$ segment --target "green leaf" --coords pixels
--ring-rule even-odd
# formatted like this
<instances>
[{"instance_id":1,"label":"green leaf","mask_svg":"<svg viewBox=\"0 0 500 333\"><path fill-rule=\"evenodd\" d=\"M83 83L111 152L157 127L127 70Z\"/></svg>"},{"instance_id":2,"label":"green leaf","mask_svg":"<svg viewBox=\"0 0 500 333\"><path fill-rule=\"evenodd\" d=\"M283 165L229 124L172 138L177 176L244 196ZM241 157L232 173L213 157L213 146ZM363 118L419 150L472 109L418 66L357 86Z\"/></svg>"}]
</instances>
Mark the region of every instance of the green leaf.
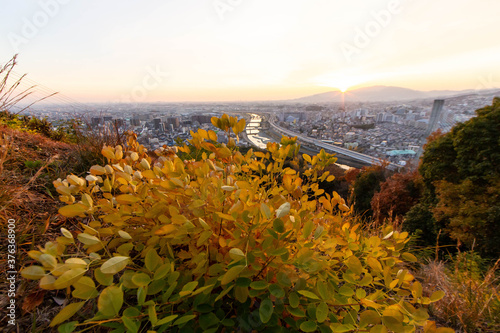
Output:
<instances>
[{"instance_id":1,"label":"green leaf","mask_svg":"<svg viewBox=\"0 0 500 333\"><path fill-rule=\"evenodd\" d=\"M90 235L86 233L81 233L77 235L78 240L82 243L86 245L92 245L100 243L100 241L97 237Z\"/></svg>"},{"instance_id":2,"label":"green leaf","mask_svg":"<svg viewBox=\"0 0 500 333\"><path fill-rule=\"evenodd\" d=\"M113 274L103 274L100 268L98 268L94 270L94 277L99 284L106 286L110 286L113 282Z\"/></svg>"},{"instance_id":3,"label":"green leaf","mask_svg":"<svg viewBox=\"0 0 500 333\"><path fill-rule=\"evenodd\" d=\"M288 214L290 210L291 206L289 202L286 202L280 206L276 211L276 218L278 218L278 219Z\"/></svg>"},{"instance_id":4,"label":"green leaf","mask_svg":"<svg viewBox=\"0 0 500 333\"><path fill-rule=\"evenodd\" d=\"M214 302L216 302L220 299L221 299L226 295L233 289L234 285L231 285L231 286L227 288L217 296Z\"/></svg>"},{"instance_id":5,"label":"green leaf","mask_svg":"<svg viewBox=\"0 0 500 333\"><path fill-rule=\"evenodd\" d=\"M102 273L107 274L115 274L119 272L124 269L127 265L129 261L130 257L120 256L116 256L104 262L100 268Z\"/></svg>"},{"instance_id":6,"label":"green leaf","mask_svg":"<svg viewBox=\"0 0 500 333\"><path fill-rule=\"evenodd\" d=\"M261 281L255 281L251 283L250 284L250 288L256 290L263 290L267 288L268 286L268 282L263 280L259 280Z\"/></svg>"},{"instance_id":7,"label":"green leaf","mask_svg":"<svg viewBox=\"0 0 500 333\"><path fill-rule=\"evenodd\" d=\"M283 289L283 288L276 284L271 284L268 289L271 294L277 298L282 298L285 296L285 292Z\"/></svg>"},{"instance_id":8,"label":"green leaf","mask_svg":"<svg viewBox=\"0 0 500 333\"><path fill-rule=\"evenodd\" d=\"M156 306L153 304L148 307L148 316L151 323L154 326L157 321L158 321L157 319Z\"/></svg>"},{"instance_id":9,"label":"green leaf","mask_svg":"<svg viewBox=\"0 0 500 333\"><path fill-rule=\"evenodd\" d=\"M429 317L429 315L426 309L422 307L420 308L414 312L412 314L414 320L420 322L425 322Z\"/></svg>"},{"instance_id":10,"label":"green leaf","mask_svg":"<svg viewBox=\"0 0 500 333\"><path fill-rule=\"evenodd\" d=\"M370 330L370 333L386 333L388 332L387 328L383 325L375 325L377 326L373 326Z\"/></svg>"},{"instance_id":11,"label":"green leaf","mask_svg":"<svg viewBox=\"0 0 500 333\"><path fill-rule=\"evenodd\" d=\"M303 311L299 308L294 308L290 306L289 306L286 308L289 313L296 317L302 318L306 316L305 312Z\"/></svg>"},{"instance_id":12,"label":"green leaf","mask_svg":"<svg viewBox=\"0 0 500 333\"><path fill-rule=\"evenodd\" d=\"M197 244L198 247L204 245L205 242L212 236L213 232L210 230L204 230L200 235L198 239Z\"/></svg>"},{"instance_id":13,"label":"green leaf","mask_svg":"<svg viewBox=\"0 0 500 333\"><path fill-rule=\"evenodd\" d=\"M132 276L132 281L135 285L140 286L146 286L150 284L152 280L151 279L149 275L144 273L137 273Z\"/></svg>"},{"instance_id":14,"label":"green leaf","mask_svg":"<svg viewBox=\"0 0 500 333\"><path fill-rule=\"evenodd\" d=\"M162 265L155 271L154 275L153 280L159 280L163 278L169 273L171 265L169 264L171 263L166 263Z\"/></svg>"},{"instance_id":15,"label":"green leaf","mask_svg":"<svg viewBox=\"0 0 500 333\"><path fill-rule=\"evenodd\" d=\"M237 248L232 248L229 252L230 257L234 260L240 260L245 257L245 255L243 251L241 249Z\"/></svg>"},{"instance_id":16,"label":"green leaf","mask_svg":"<svg viewBox=\"0 0 500 333\"><path fill-rule=\"evenodd\" d=\"M73 332L76 328L76 325L79 323L76 321L72 321L58 326L58 332L61 333L69 333Z\"/></svg>"},{"instance_id":17,"label":"green leaf","mask_svg":"<svg viewBox=\"0 0 500 333\"><path fill-rule=\"evenodd\" d=\"M347 296L349 297L354 295L355 293L353 289L345 285L344 285L339 288L339 293L342 295Z\"/></svg>"},{"instance_id":18,"label":"green leaf","mask_svg":"<svg viewBox=\"0 0 500 333\"><path fill-rule=\"evenodd\" d=\"M403 254L401 255L404 260L411 262L417 262L418 260L413 254L406 252L405 253L401 253Z\"/></svg>"},{"instance_id":19,"label":"green leaf","mask_svg":"<svg viewBox=\"0 0 500 333\"><path fill-rule=\"evenodd\" d=\"M398 318L391 316L383 316L382 319L383 324L390 330L396 332L403 332L404 330L403 326L401 322Z\"/></svg>"},{"instance_id":20,"label":"green leaf","mask_svg":"<svg viewBox=\"0 0 500 333\"><path fill-rule=\"evenodd\" d=\"M200 315L199 320L199 324L204 333L205 332L211 327L219 324L220 320L219 319L213 312L211 312Z\"/></svg>"},{"instance_id":21,"label":"green leaf","mask_svg":"<svg viewBox=\"0 0 500 333\"><path fill-rule=\"evenodd\" d=\"M148 287L146 286L142 286L137 289L137 304L142 306L144 303L147 295L147 291Z\"/></svg>"},{"instance_id":22,"label":"green leaf","mask_svg":"<svg viewBox=\"0 0 500 333\"><path fill-rule=\"evenodd\" d=\"M229 269L224 275L221 281L221 285L224 285L234 280L241 272L245 267L244 265L238 265Z\"/></svg>"},{"instance_id":23,"label":"green leaf","mask_svg":"<svg viewBox=\"0 0 500 333\"><path fill-rule=\"evenodd\" d=\"M445 296L445 292L440 290L435 292L430 296L431 302L435 302L440 300Z\"/></svg>"},{"instance_id":24,"label":"green leaf","mask_svg":"<svg viewBox=\"0 0 500 333\"><path fill-rule=\"evenodd\" d=\"M291 292L289 296L289 300L290 306L292 306L294 308L298 307L299 303L300 305L300 301L299 297L296 292Z\"/></svg>"},{"instance_id":25,"label":"green leaf","mask_svg":"<svg viewBox=\"0 0 500 333\"><path fill-rule=\"evenodd\" d=\"M358 288L360 289L356 289L356 297L360 300L366 298L366 291L364 289Z\"/></svg>"},{"instance_id":26,"label":"green leaf","mask_svg":"<svg viewBox=\"0 0 500 333\"><path fill-rule=\"evenodd\" d=\"M271 217L271 212L269 208L265 203L261 203L261 205L260 210L264 217L268 219Z\"/></svg>"},{"instance_id":27,"label":"green leaf","mask_svg":"<svg viewBox=\"0 0 500 333\"><path fill-rule=\"evenodd\" d=\"M196 318L196 315L186 315L182 317L181 317L174 322L173 324L174 326L178 326L186 323L195 318Z\"/></svg>"},{"instance_id":28,"label":"green leaf","mask_svg":"<svg viewBox=\"0 0 500 333\"><path fill-rule=\"evenodd\" d=\"M332 331L336 333L351 332L353 331L352 326L350 327L347 325L340 324L338 323L333 323L335 324L331 324L330 327L332 330Z\"/></svg>"},{"instance_id":29,"label":"green leaf","mask_svg":"<svg viewBox=\"0 0 500 333\"><path fill-rule=\"evenodd\" d=\"M320 299L317 295L312 292L305 290L298 290L297 292L302 295L309 298L318 300Z\"/></svg>"},{"instance_id":30,"label":"green leaf","mask_svg":"<svg viewBox=\"0 0 500 333\"><path fill-rule=\"evenodd\" d=\"M190 292L194 290L198 285L198 281L193 281L188 283L183 286L182 291L188 291Z\"/></svg>"},{"instance_id":31,"label":"green leaf","mask_svg":"<svg viewBox=\"0 0 500 333\"><path fill-rule=\"evenodd\" d=\"M136 317L140 315L141 315L141 311L136 307L128 307L123 311L123 315L127 317Z\"/></svg>"},{"instance_id":32,"label":"green leaf","mask_svg":"<svg viewBox=\"0 0 500 333\"><path fill-rule=\"evenodd\" d=\"M279 284L285 287L289 287L293 284L288 276L288 275L283 272L278 272L277 275L277 280Z\"/></svg>"},{"instance_id":33,"label":"green leaf","mask_svg":"<svg viewBox=\"0 0 500 333\"><path fill-rule=\"evenodd\" d=\"M312 220L308 220L304 225L303 230L303 236L304 238L308 238L313 230L314 224Z\"/></svg>"},{"instance_id":34,"label":"green leaf","mask_svg":"<svg viewBox=\"0 0 500 333\"><path fill-rule=\"evenodd\" d=\"M381 321L381 317L376 311L372 310L364 310L360 315L360 327L363 328L369 325L376 325L380 323Z\"/></svg>"},{"instance_id":35,"label":"green leaf","mask_svg":"<svg viewBox=\"0 0 500 333\"><path fill-rule=\"evenodd\" d=\"M412 292L413 296L417 298L422 297L422 286L420 282L416 281L416 283L415 281L411 287Z\"/></svg>"},{"instance_id":36,"label":"green leaf","mask_svg":"<svg viewBox=\"0 0 500 333\"><path fill-rule=\"evenodd\" d=\"M34 280L38 280L45 276L46 275L45 271L42 267L34 265L25 268L21 270L21 276L27 279Z\"/></svg>"},{"instance_id":37,"label":"green leaf","mask_svg":"<svg viewBox=\"0 0 500 333\"><path fill-rule=\"evenodd\" d=\"M248 287L251 283L252 282L249 278L241 277L236 280L236 286L241 287Z\"/></svg>"},{"instance_id":38,"label":"green leaf","mask_svg":"<svg viewBox=\"0 0 500 333\"><path fill-rule=\"evenodd\" d=\"M127 333L136 333L138 332L140 327L140 323L128 317L124 316L121 317L121 318L124 325L127 330Z\"/></svg>"},{"instance_id":39,"label":"green leaf","mask_svg":"<svg viewBox=\"0 0 500 333\"><path fill-rule=\"evenodd\" d=\"M63 308L52 320L49 326L53 327L65 321L70 318L80 310L85 303L86 302L79 302L77 303L72 303Z\"/></svg>"},{"instance_id":40,"label":"green leaf","mask_svg":"<svg viewBox=\"0 0 500 333\"><path fill-rule=\"evenodd\" d=\"M269 255L272 256L281 256L289 253L288 249L285 247L281 247L283 248L278 248L269 252Z\"/></svg>"},{"instance_id":41,"label":"green leaf","mask_svg":"<svg viewBox=\"0 0 500 333\"><path fill-rule=\"evenodd\" d=\"M325 321L328 316L329 310L328 306L325 302L321 302L318 306L316 310L316 318L318 323L321 323Z\"/></svg>"},{"instance_id":42,"label":"green leaf","mask_svg":"<svg viewBox=\"0 0 500 333\"><path fill-rule=\"evenodd\" d=\"M355 255L351 256L346 260L346 264L351 271L358 275L362 274L363 270L362 265L360 261Z\"/></svg>"},{"instance_id":43,"label":"green leaf","mask_svg":"<svg viewBox=\"0 0 500 333\"><path fill-rule=\"evenodd\" d=\"M330 299L330 294L327 287L326 283L320 280L317 283L317 290L319 294L323 300L327 300Z\"/></svg>"},{"instance_id":44,"label":"green leaf","mask_svg":"<svg viewBox=\"0 0 500 333\"><path fill-rule=\"evenodd\" d=\"M75 268L69 270L65 272L60 276L57 279L53 284L55 289L63 289L68 287L79 280L84 274L85 274L86 270L82 268Z\"/></svg>"},{"instance_id":45,"label":"green leaf","mask_svg":"<svg viewBox=\"0 0 500 333\"><path fill-rule=\"evenodd\" d=\"M93 280L89 277L85 276L83 276L75 283L73 285L75 288L72 293L72 296L76 298L84 299L88 299L97 297L99 294L95 286L95 284Z\"/></svg>"},{"instance_id":46,"label":"green leaf","mask_svg":"<svg viewBox=\"0 0 500 333\"><path fill-rule=\"evenodd\" d=\"M64 237L71 239L73 239L73 236L71 232L65 228L61 228L60 230Z\"/></svg>"},{"instance_id":47,"label":"green leaf","mask_svg":"<svg viewBox=\"0 0 500 333\"><path fill-rule=\"evenodd\" d=\"M123 296L124 298L123 292L121 288L116 286L109 286L102 291L98 299L98 304L97 304L99 312L103 315L107 317L113 317L119 314L119 312L123 304Z\"/></svg>"},{"instance_id":48,"label":"green leaf","mask_svg":"<svg viewBox=\"0 0 500 333\"><path fill-rule=\"evenodd\" d=\"M284 222L280 219L278 218L273 221L273 228L276 232L281 233L283 233L285 231L285 227Z\"/></svg>"},{"instance_id":49,"label":"green leaf","mask_svg":"<svg viewBox=\"0 0 500 333\"><path fill-rule=\"evenodd\" d=\"M119 230L118 233L119 236L124 239L128 240L132 239L132 238L129 233L126 232L122 230Z\"/></svg>"},{"instance_id":50,"label":"green leaf","mask_svg":"<svg viewBox=\"0 0 500 333\"><path fill-rule=\"evenodd\" d=\"M316 331L317 327L317 323L314 321L306 321L300 324L300 329L305 332L312 332Z\"/></svg>"},{"instance_id":51,"label":"green leaf","mask_svg":"<svg viewBox=\"0 0 500 333\"><path fill-rule=\"evenodd\" d=\"M155 325L153 326L160 326L164 324L168 323L172 321L178 317L178 315L171 315L166 317L165 317L157 321Z\"/></svg>"},{"instance_id":52,"label":"green leaf","mask_svg":"<svg viewBox=\"0 0 500 333\"><path fill-rule=\"evenodd\" d=\"M261 302L259 309L259 314L260 318L263 323L267 323L270 320L274 310L273 304L271 300L270 299L266 299Z\"/></svg>"}]
</instances>

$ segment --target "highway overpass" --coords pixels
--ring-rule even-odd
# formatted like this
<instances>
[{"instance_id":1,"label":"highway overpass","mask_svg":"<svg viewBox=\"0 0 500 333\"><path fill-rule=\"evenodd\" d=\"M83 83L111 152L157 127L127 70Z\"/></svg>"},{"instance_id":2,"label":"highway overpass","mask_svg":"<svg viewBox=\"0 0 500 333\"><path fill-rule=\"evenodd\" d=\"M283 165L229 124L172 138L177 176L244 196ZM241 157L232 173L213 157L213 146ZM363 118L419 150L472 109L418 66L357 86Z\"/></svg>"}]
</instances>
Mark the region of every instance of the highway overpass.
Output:
<instances>
[{"instance_id":1,"label":"highway overpass","mask_svg":"<svg viewBox=\"0 0 500 333\"><path fill-rule=\"evenodd\" d=\"M323 142L323 141L312 138L295 133L287 129L285 129L277 125L270 120L269 122L271 129L283 135L294 137L296 136L301 144L306 144L306 145L324 149L326 152L333 153L337 154L338 157L343 157L349 160L355 161L363 165L379 165L383 162L381 159L347 149ZM391 163L386 167L391 170L396 170L402 167L397 164Z\"/></svg>"}]
</instances>

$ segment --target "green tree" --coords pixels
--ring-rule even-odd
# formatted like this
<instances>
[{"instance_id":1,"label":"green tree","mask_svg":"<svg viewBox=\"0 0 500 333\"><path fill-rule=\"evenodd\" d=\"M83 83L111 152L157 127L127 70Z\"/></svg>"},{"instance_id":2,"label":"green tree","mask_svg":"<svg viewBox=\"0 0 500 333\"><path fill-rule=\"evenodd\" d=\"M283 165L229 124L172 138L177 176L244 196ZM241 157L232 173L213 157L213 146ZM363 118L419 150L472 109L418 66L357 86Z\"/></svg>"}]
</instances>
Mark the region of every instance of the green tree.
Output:
<instances>
[{"instance_id":1,"label":"green tree","mask_svg":"<svg viewBox=\"0 0 500 333\"><path fill-rule=\"evenodd\" d=\"M383 166L374 166L370 167L364 168L357 176L352 188L352 192L354 199L354 211L358 214L368 216L372 216L373 214L371 203L373 197L380 189L380 185L386 178L385 172L386 168Z\"/></svg>"},{"instance_id":2,"label":"green tree","mask_svg":"<svg viewBox=\"0 0 500 333\"><path fill-rule=\"evenodd\" d=\"M500 253L500 232L497 228L500 224L500 199L499 195L500 175L500 98L495 98L492 104L476 111L477 116L466 122L457 125L447 134L435 137L426 145L419 171L422 176L425 186L424 196L420 204L408 214L407 229L414 231L418 229L436 232L441 228L453 240L470 248L474 247L479 250L482 254L495 257ZM430 216L427 212L431 212L436 224L433 228L426 225L422 218ZM418 221L423 222L419 227Z\"/></svg>"}]
</instances>

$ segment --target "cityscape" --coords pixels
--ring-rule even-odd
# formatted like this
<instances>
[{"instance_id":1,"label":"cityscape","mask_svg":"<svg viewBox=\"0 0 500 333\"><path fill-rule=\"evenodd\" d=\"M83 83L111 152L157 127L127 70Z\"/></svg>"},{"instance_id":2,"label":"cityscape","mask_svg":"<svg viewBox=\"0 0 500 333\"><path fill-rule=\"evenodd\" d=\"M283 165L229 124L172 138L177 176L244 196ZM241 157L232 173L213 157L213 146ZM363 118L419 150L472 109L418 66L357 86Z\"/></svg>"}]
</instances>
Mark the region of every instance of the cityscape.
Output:
<instances>
[{"instance_id":1,"label":"cityscape","mask_svg":"<svg viewBox=\"0 0 500 333\"><path fill-rule=\"evenodd\" d=\"M478 91L444 98L444 104L436 123L429 125L433 103L433 99L421 99L398 102L354 102L350 104L348 99L343 105L338 103L299 103L291 101L275 102L215 103L162 103L77 105L72 107L44 104L32 106L27 113L54 122L80 117L89 128L96 129L113 126L117 126L121 131L132 130L138 135L139 142L153 150L164 145L171 146L176 144L176 138L185 141L191 137L190 132L199 129L215 129L210 121L213 116L219 116L225 113L244 118L250 123L252 113L264 116L263 122L247 136L248 130L239 141L239 146L246 147L264 148L267 141L279 141L282 134L272 127L269 122L292 133L374 157L374 163L385 161L403 166L409 163L416 166L420 149L426 141L425 133L431 133L439 129L445 134L457 123L473 118L475 110L488 104L500 92L495 90ZM221 143L228 139L221 133L218 138ZM309 147L315 152L319 147ZM354 167L360 165L351 161Z\"/></svg>"}]
</instances>

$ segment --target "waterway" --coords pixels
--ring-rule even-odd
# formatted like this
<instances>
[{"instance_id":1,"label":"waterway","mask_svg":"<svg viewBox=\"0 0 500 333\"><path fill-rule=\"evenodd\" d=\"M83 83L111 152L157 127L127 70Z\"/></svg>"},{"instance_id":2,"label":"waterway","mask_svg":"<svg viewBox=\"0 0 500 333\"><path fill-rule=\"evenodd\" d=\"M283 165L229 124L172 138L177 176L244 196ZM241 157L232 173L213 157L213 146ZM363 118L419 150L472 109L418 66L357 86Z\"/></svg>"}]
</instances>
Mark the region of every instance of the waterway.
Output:
<instances>
[{"instance_id":1,"label":"waterway","mask_svg":"<svg viewBox=\"0 0 500 333\"><path fill-rule=\"evenodd\" d=\"M262 149L266 149L268 142L274 142L277 141L273 139L264 132L258 129L261 126L262 118L259 114L251 114L251 118L250 122L246 125L246 134L249 141L254 145ZM304 147L302 147L301 151L307 154L315 154L319 152L319 150L315 152L311 149L307 149ZM343 164L337 163L335 164L346 170L350 169L351 166Z\"/></svg>"},{"instance_id":2,"label":"waterway","mask_svg":"<svg viewBox=\"0 0 500 333\"><path fill-rule=\"evenodd\" d=\"M266 149L268 142L274 142L275 140L265 134L263 131L259 130L262 121L262 117L256 114L251 114L251 118L250 122L246 125L246 134L249 141L254 145L262 149Z\"/></svg>"}]
</instances>

